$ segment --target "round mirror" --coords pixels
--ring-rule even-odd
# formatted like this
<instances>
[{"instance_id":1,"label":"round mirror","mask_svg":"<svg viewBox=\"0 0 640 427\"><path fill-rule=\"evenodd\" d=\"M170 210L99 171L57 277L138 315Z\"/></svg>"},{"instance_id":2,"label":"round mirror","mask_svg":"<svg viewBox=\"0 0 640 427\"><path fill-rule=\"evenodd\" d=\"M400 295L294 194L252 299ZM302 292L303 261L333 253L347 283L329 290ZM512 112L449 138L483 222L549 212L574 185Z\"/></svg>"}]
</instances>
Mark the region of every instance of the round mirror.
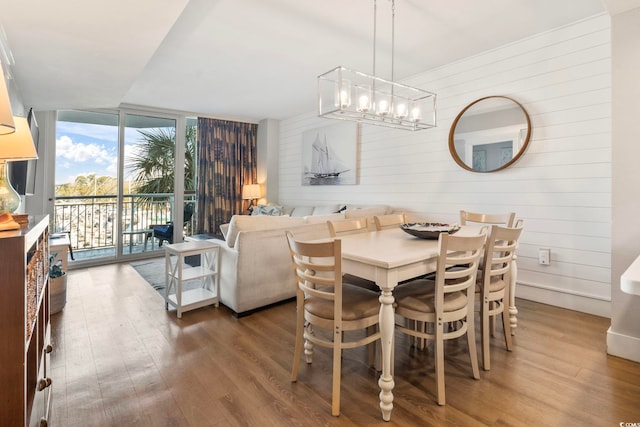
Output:
<instances>
[{"instance_id":1,"label":"round mirror","mask_svg":"<svg viewBox=\"0 0 640 427\"><path fill-rule=\"evenodd\" d=\"M490 172L502 170L514 163L522 156L529 142L531 131L530 119L523 106L513 99L502 96L491 96L476 100L467 106L458 114L451 127L449 135L449 149L452 156L458 165L467 170L475 172Z\"/></svg>"}]
</instances>

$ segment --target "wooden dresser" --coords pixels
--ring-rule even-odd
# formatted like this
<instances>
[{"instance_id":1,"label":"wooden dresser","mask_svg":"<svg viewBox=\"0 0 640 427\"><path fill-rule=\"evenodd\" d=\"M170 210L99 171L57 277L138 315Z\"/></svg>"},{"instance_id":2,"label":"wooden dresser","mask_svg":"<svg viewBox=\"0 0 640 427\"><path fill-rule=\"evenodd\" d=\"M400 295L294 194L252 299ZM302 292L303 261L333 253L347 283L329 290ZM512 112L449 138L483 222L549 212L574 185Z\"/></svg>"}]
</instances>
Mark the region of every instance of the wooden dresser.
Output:
<instances>
[{"instance_id":1,"label":"wooden dresser","mask_svg":"<svg viewBox=\"0 0 640 427\"><path fill-rule=\"evenodd\" d=\"M50 411L51 401L50 354L52 350L50 343L49 280L48 215L42 215L34 218L26 229L0 232L0 353L0 424L9 426L46 426Z\"/></svg>"}]
</instances>

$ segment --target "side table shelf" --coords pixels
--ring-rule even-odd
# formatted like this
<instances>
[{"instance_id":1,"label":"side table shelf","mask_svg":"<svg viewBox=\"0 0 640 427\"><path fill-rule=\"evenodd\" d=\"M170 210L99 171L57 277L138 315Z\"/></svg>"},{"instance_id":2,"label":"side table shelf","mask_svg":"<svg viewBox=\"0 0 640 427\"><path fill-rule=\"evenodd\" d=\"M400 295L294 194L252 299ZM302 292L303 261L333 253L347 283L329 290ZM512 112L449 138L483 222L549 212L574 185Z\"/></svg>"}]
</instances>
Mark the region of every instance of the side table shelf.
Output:
<instances>
[{"instance_id":1,"label":"side table shelf","mask_svg":"<svg viewBox=\"0 0 640 427\"><path fill-rule=\"evenodd\" d=\"M177 317L181 318L183 312L211 305L219 306L219 247L217 243L209 241L190 241L188 242L164 245L165 251L165 268L166 278L165 309L169 310L169 305L177 309ZM185 268L185 257L199 255L202 261L199 267ZM201 287L183 292L183 282L197 279L201 280Z\"/></svg>"}]
</instances>

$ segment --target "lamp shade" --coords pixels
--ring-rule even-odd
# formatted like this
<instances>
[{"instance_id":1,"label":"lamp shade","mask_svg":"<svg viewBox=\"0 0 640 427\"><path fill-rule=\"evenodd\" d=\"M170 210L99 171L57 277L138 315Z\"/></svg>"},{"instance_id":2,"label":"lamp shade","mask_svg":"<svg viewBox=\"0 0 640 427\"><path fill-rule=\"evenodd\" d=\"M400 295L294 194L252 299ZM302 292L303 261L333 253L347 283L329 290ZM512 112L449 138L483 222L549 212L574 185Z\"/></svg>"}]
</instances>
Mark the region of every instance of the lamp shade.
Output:
<instances>
[{"instance_id":1,"label":"lamp shade","mask_svg":"<svg viewBox=\"0 0 640 427\"><path fill-rule=\"evenodd\" d=\"M260 186L259 184L247 184L249 185L244 185L242 191L242 198L245 199L258 199L261 197Z\"/></svg>"},{"instance_id":2,"label":"lamp shade","mask_svg":"<svg viewBox=\"0 0 640 427\"><path fill-rule=\"evenodd\" d=\"M2 63L0 61L0 135L11 133L15 132L15 125L14 120L4 76L4 71L2 67Z\"/></svg>"},{"instance_id":3,"label":"lamp shade","mask_svg":"<svg viewBox=\"0 0 640 427\"><path fill-rule=\"evenodd\" d=\"M3 135L0 135L0 160L13 161L29 160L38 158L37 153L27 120L27 118L15 116L13 117L16 127L15 132Z\"/></svg>"}]
</instances>

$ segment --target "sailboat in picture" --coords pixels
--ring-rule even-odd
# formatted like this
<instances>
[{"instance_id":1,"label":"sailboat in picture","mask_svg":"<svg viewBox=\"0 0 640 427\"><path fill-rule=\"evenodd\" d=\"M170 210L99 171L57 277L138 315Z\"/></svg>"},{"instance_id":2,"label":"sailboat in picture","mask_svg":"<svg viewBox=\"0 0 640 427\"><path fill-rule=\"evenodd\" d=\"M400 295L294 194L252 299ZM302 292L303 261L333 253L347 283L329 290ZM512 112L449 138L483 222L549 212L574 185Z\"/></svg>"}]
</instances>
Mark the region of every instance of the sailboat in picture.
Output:
<instances>
[{"instance_id":1,"label":"sailboat in picture","mask_svg":"<svg viewBox=\"0 0 640 427\"><path fill-rule=\"evenodd\" d=\"M305 166L303 180L310 185L333 185L340 184L340 175L350 170L338 156L332 148L327 142L326 134L322 140L318 131L311 146L311 167Z\"/></svg>"}]
</instances>

